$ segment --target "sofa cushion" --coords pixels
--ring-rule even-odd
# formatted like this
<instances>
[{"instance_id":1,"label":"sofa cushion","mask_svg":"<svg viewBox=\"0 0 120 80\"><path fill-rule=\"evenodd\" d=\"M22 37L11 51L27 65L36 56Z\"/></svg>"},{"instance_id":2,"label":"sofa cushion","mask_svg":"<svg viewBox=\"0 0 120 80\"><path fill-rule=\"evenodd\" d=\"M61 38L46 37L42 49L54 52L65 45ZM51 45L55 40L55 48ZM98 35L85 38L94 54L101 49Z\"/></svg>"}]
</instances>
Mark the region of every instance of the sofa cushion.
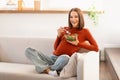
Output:
<instances>
[{"instance_id":1,"label":"sofa cushion","mask_svg":"<svg viewBox=\"0 0 120 80\"><path fill-rule=\"evenodd\" d=\"M8 62L21 63L25 64L27 63L31 64L31 63L27 57L25 55L25 49L29 47L31 47L37 50L42 52L43 53L47 55L51 55L53 52L53 48L54 40L56 39L50 38L44 38L34 37L36 38L28 37L0 37L0 61L4 62Z\"/></svg>"},{"instance_id":2,"label":"sofa cushion","mask_svg":"<svg viewBox=\"0 0 120 80\"><path fill-rule=\"evenodd\" d=\"M68 63L63 69L60 74L60 77L64 78L68 78L77 76L77 71L80 70L80 74L78 75L82 75L82 71L83 67L82 68L83 63L82 65L83 61L83 56L87 53L80 54L82 53L76 52L71 56L71 57ZM79 69L77 69L77 66L78 62L82 64L79 65Z\"/></svg>"},{"instance_id":3,"label":"sofa cushion","mask_svg":"<svg viewBox=\"0 0 120 80\"><path fill-rule=\"evenodd\" d=\"M83 57L87 52L88 54L89 50L83 48L82 47L79 51L74 53L71 57L68 63L63 69L60 74L60 77L64 78L68 78L77 76L77 71L79 71L75 69L77 69L77 65L78 63L77 62L81 63L80 64L79 67L80 69L78 70L81 70L79 75L82 76L82 71L83 65L82 67L83 61ZM76 61L76 60L77 60L78 61ZM82 77L81 76L81 78L82 78Z\"/></svg>"},{"instance_id":4,"label":"sofa cushion","mask_svg":"<svg viewBox=\"0 0 120 80\"><path fill-rule=\"evenodd\" d=\"M93 71L94 74L94 71L96 75L97 75L95 79L93 80L98 80L99 76L98 77L99 73L96 72L99 71L99 64L98 66L99 62L99 60L98 56L99 58L98 53L100 52L90 51L88 52L80 53L78 52L74 53L71 57L68 63L63 69L60 74L60 77L64 78L68 78L77 76L77 80L83 80L85 78L87 78L87 79L85 80L92 79L90 76L95 77L87 73L91 73ZM90 70L88 69L93 69L97 70L97 71ZM95 63L91 65L92 62L96 62ZM83 76L88 76L86 77L85 77ZM88 68L89 67L91 68ZM90 77L88 78L87 77Z\"/></svg>"},{"instance_id":5,"label":"sofa cushion","mask_svg":"<svg viewBox=\"0 0 120 80\"><path fill-rule=\"evenodd\" d=\"M76 80L77 78L76 77L72 77L67 79L62 79L59 77L54 77L47 74L43 74L45 73L41 74L37 73L35 70L35 66L33 65L24 64L10 63L0 62L0 80Z\"/></svg>"},{"instance_id":6,"label":"sofa cushion","mask_svg":"<svg viewBox=\"0 0 120 80\"><path fill-rule=\"evenodd\" d=\"M57 80L57 76L56 78L47 74L40 74L35 71L35 69L34 65L23 64L9 63L0 62L0 80Z\"/></svg>"},{"instance_id":7,"label":"sofa cushion","mask_svg":"<svg viewBox=\"0 0 120 80\"><path fill-rule=\"evenodd\" d=\"M76 58L77 56L75 52L71 57L68 63L62 70L60 73L60 77L64 78L68 78L76 76L76 70L75 65L77 65L76 60Z\"/></svg>"}]
</instances>

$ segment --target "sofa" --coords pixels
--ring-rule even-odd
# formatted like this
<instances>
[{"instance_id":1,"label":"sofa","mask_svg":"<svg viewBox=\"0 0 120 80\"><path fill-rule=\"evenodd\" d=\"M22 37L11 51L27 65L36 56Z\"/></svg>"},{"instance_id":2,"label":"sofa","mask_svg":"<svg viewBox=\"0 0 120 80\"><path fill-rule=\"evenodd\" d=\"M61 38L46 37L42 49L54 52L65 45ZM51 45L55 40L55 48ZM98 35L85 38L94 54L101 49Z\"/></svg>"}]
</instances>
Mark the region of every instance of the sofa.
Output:
<instances>
[{"instance_id":1,"label":"sofa","mask_svg":"<svg viewBox=\"0 0 120 80\"><path fill-rule=\"evenodd\" d=\"M83 58L78 62L77 67L77 76L73 76L69 78L54 77L44 73L40 74L35 71L35 67L31 62L25 55L25 49L29 47L31 47L37 49L39 51L43 52L45 54L50 56L52 54L53 50L53 46L55 39L53 38L49 38L31 37L23 37L5 36L1 36L0 39L0 80L99 80L99 52L98 52L91 54L85 54L84 58ZM79 50L82 51L81 53L85 50Z\"/></svg>"}]
</instances>

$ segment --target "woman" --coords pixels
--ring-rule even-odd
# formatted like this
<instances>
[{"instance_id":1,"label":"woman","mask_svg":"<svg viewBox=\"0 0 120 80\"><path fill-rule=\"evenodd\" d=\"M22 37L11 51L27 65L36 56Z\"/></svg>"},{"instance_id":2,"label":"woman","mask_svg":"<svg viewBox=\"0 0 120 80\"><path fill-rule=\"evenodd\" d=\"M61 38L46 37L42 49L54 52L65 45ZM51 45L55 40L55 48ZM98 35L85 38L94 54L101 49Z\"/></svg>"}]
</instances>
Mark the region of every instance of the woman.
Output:
<instances>
[{"instance_id":1,"label":"woman","mask_svg":"<svg viewBox=\"0 0 120 80\"><path fill-rule=\"evenodd\" d=\"M93 51L98 51L98 46L95 40L92 36L88 29L84 28L84 20L82 12L79 8L73 8L69 11L68 20L68 27L61 27L57 30L58 34L56 40L54 44L54 48L53 55L50 57L49 57L45 55L40 52L36 51L35 49L29 48L26 49L26 56L34 63L36 67L36 71L38 71L40 73L44 72L45 73L49 74L53 76L58 76L57 71L61 71L66 64L67 64L69 60L71 55L72 55L76 52L77 52L82 48L83 48ZM87 43L86 42L86 41L90 43L89 44Z\"/></svg>"}]
</instances>

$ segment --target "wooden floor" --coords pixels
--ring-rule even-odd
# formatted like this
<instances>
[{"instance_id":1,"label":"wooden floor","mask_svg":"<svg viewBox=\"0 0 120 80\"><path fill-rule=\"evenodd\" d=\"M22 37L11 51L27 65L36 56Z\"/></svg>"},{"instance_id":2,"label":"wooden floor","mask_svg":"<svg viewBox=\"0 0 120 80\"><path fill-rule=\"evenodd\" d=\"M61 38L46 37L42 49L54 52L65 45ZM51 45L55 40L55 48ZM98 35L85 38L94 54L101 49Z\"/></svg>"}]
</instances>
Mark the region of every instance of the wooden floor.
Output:
<instances>
[{"instance_id":1,"label":"wooden floor","mask_svg":"<svg viewBox=\"0 0 120 80\"><path fill-rule=\"evenodd\" d=\"M112 77L111 77L108 69L105 62L103 61L101 61L100 64L100 79L98 80L112 80Z\"/></svg>"}]
</instances>

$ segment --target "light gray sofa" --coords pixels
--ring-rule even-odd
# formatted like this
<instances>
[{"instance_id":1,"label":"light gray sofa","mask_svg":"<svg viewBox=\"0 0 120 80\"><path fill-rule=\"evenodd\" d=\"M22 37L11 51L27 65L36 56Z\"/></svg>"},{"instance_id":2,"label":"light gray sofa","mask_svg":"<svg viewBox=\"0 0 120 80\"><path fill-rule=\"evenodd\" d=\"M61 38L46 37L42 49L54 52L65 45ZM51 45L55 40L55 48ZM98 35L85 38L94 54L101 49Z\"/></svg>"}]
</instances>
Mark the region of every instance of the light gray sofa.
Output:
<instances>
[{"instance_id":1,"label":"light gray sofa","mask_svg":"<svg viewBox=\"0 0 120 80\"><path fill-rule=\"evenodd\" d=\"M86 56L80 61L82 62L78 62L78 66L79 71L77 71L77 75L76 77L72 77L67 79L65 79L58 77L54 77L47 74L40 74L35 71L35 68L33 64L26 58L25 54L25 50L27 47L31 47L41 51L45 54L49 55L51 54L53 50L53 46L54 42L55 39L51 38L45 38L29 37L0 37L0 80L99 80L99 55L98 53L92 54L86 54Z\"/></svg>"}]
</instances>

